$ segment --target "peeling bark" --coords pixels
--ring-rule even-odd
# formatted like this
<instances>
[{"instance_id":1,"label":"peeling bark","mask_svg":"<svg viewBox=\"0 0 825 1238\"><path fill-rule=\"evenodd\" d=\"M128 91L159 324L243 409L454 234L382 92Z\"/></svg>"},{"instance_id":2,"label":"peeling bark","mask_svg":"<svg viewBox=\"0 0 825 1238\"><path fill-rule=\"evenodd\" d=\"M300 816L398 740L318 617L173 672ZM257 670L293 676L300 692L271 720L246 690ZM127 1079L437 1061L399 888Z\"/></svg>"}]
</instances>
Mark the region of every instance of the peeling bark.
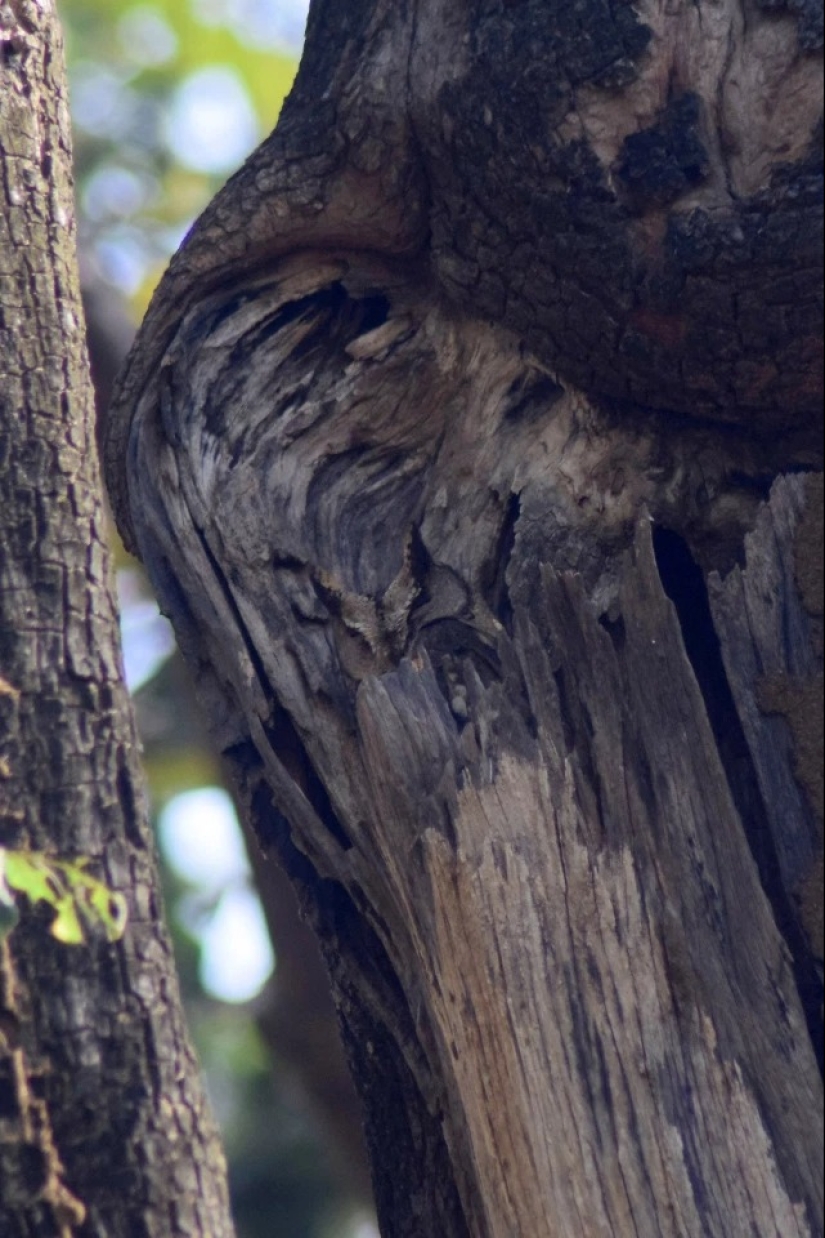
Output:
<instances>
[{"instance_id":1,"label":"peeling bark","mask_svg":"<svg viewBox=\"0 0 825 1238\"><path fill-rule=\"evenodd\" d=\"M171 617L261 843L287 867L322 943L365 1110L381 1224L386 1235L819 1234L822 1224L820 1107L821 955L808 931L803 890L821 855L821 810L805 785L813 699L770 697L769 677L809 686L821 669L821 626L800 583L801 534L817 516L802 471L819 466L819 211L811 193L822 172L809 153L818 122L820 62L807 10L767 13L737 4L654 6L423 3L314 5L302 71L278 128L211 206L171 265L126 368L107 438L108 478L125 536L133 538Z\"/></svg>"}]
</instances>

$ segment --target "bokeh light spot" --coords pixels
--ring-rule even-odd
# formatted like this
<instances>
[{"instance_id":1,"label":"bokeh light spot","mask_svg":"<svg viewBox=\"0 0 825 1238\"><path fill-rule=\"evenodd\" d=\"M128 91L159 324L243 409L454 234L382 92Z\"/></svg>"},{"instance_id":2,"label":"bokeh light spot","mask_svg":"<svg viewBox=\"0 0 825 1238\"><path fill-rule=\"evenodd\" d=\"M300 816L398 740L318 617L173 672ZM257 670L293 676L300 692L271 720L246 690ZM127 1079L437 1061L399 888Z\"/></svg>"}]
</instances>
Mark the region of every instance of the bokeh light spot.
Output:
<instances>
[{"instance_id":1,"label":"bokeh light spot","mask_svg":"<svg viewBox=\"0 0 825 1238\"><path fill-rule=\"evenodd\" d=\"M175 92L164 125L164 136L170 150L181 164L196 171L218 173L232 170L251 150L259 138L258 121L250 98L239 76L229 67L213 66L191 74Z\"/></svg>"},{"instance_id":2,"label":"bokeh light spot","mask_svg":"<svg viewBox=\"0 0 825 1238\"><path fill-rule=\"evenodd\" d=\"M177 53L178 41L176 34L159 11L151 6L140 5L130 9L120 18L117 28L118 40L127 59L140 66L147 68L160 66L174 59Z\"/></svg>"}]
</instances>

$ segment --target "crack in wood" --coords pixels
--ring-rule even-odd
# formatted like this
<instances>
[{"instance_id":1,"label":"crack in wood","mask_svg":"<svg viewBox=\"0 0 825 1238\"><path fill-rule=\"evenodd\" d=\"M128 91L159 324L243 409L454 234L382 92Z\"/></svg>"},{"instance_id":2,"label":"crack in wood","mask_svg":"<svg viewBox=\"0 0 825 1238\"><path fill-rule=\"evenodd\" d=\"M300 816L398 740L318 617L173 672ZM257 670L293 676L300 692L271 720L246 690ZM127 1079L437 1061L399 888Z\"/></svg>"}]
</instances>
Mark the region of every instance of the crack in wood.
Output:
<instances>
[{"instance_id":1,"label":"crack in wood","mask_svg":"<svg viewBox=\"0 0 825 1238\"><path fill-rule=\"evenodd\" d=\"M814 1051L823 1070L823 986L814 957L782 880L777 850L760 792L755 768L726 672L719 640L713 622L704 575L683 538L661 525L653 528L654 553L664 589L676 609L688 657L703 696L721 760L764 890L772 906L778 927L788 945Z\"/></svg>"}]
</instances>

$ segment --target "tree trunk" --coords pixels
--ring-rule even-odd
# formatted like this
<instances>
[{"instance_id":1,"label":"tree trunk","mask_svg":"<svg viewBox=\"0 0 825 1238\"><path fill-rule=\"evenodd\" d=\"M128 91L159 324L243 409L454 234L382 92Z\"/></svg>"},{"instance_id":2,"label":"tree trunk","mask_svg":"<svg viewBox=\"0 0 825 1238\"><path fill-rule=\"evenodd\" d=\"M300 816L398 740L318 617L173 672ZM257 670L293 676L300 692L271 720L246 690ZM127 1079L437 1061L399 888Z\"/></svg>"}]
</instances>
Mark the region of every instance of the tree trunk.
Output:
<instances>
[{"instance_id":1,"label":"tree trunk","mask_svg":"<svg viewBox=\"0 0 825 1238\"><path fill-rule=\"evenodd\" d=\"M105 430L109 485L125 537L139 549L178 634L261 846L287 866L321 940L366 1117L382 1231L400 1235L809 1235L822 1233L821 1040L821 694L821 296L821 20L811 4L556 5L473 0L466 5L362 3L313 5L299 78L276 131L214 201L174 260L148 314Z\"/></svg>"},{"instance_id":2,"label":"tree trunk","mask_svg":"<svg viewBox=\"0 0 825 1238\"><path fill-rule=\"evenodd\" d=\"M88 859L94 871L129 900L130 920L125 939L114 945L92 940L71 949L49 937L42 905L26 913L0 955L0 1233L43 1238L106 1234L112 1238L222 1238L231 1234L223 1160L183 1021L169 940L159 921L159 885L141 787L133 724L121 673L93 431L92 396L86 362L76 265L69 134L60 37L51 5L12 0L0 12L0 462L0 845Z\"/></svg>"}]
</instances>

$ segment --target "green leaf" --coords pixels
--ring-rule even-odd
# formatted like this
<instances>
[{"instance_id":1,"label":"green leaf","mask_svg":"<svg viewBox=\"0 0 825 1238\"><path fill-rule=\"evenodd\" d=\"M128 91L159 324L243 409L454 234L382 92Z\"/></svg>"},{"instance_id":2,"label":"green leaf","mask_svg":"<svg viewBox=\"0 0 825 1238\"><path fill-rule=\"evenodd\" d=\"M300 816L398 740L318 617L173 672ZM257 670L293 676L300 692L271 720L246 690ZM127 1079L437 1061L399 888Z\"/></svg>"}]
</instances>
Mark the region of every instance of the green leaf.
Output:
<instances>
[{"instance_id":1,"label":"green leaf","mask_svg":"<svg viewBox=\"0 0 825 1238\"><path fill-rule=\"evenodd\" d=\"M31 903L46 902L55 914L49 931L56 939L66 944L81 944L90 937L102 937L111 942L117 941L125 930L127 915L126 901L122 895L114 892L86 871L87 859L83 858L73 862L57 859L40 852L0 851L0 903L10 904L9 895L24 894Z\"/></svg>"}]
</instances>

